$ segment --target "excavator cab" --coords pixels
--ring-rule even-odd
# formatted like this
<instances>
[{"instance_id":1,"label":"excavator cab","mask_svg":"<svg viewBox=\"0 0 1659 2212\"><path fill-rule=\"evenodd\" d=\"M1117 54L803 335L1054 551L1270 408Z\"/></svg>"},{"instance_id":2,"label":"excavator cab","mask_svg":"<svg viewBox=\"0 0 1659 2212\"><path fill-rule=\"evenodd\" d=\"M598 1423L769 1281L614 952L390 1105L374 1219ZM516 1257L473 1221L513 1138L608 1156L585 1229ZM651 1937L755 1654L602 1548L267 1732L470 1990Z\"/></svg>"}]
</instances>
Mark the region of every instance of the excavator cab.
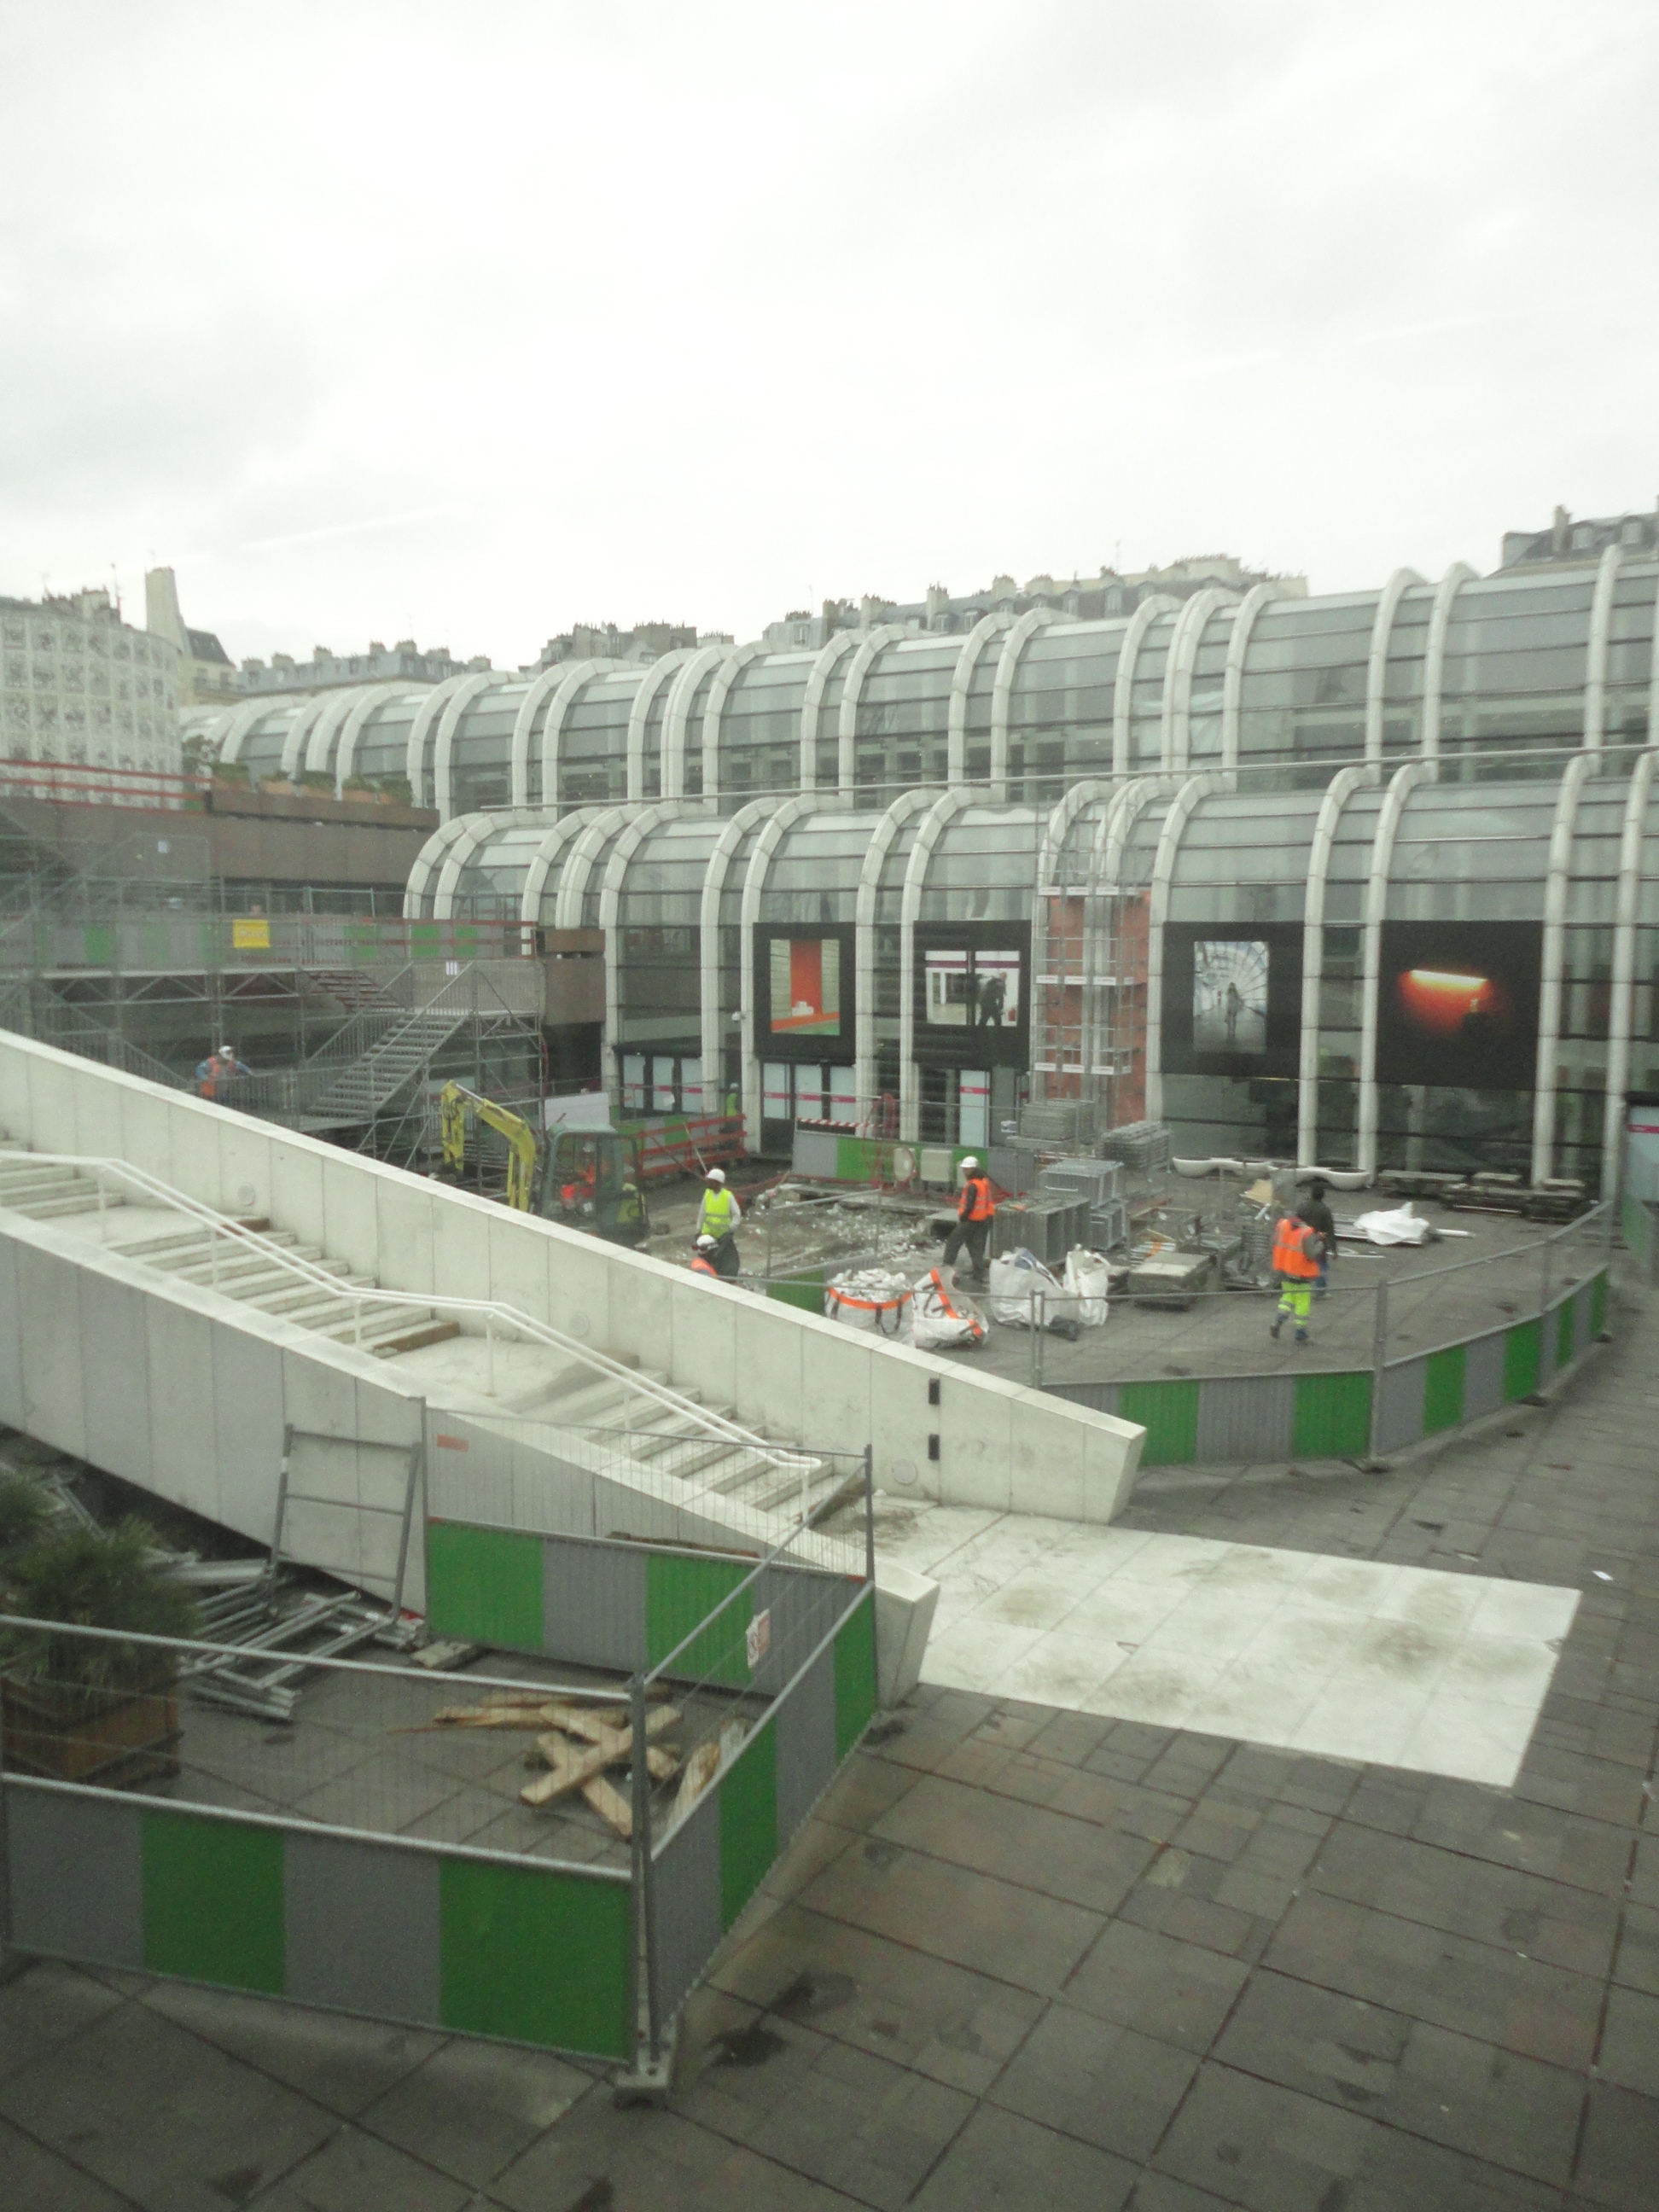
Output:
<instances>
[{"instance_id":1,"label":"excavator cab","mask_svg":"<svg viewBox=\"0 0 1659 2212\"><path fill-rule=\"evenodd\" d=\"M501 1138L507 1149L506 1203L618 1243L637 1245L648 1235L650 1226L629 1141L611 1130L567 1130L556 1126L542 1137L513 1109L451 1082L441 1094L440 1111L441 1146L447 1170L458 1179L464 1174L472 1124L483 1123Z\"/></svg>"},{"instance_id":2,"label":"excavator cab","mask_svg":"<svg viewBox=\"0 0 1659 2212\"><path fill-rule=\"evenodd\" d=\"M612 1241L636 1245L650 1232L642 1193L633 1171L629 1146L617 1133L608 1130L566 1130L556 1127L549 1132L544 1150L538 1210L544 1217L580 1227Z\"/></svg>"}]
</instances>

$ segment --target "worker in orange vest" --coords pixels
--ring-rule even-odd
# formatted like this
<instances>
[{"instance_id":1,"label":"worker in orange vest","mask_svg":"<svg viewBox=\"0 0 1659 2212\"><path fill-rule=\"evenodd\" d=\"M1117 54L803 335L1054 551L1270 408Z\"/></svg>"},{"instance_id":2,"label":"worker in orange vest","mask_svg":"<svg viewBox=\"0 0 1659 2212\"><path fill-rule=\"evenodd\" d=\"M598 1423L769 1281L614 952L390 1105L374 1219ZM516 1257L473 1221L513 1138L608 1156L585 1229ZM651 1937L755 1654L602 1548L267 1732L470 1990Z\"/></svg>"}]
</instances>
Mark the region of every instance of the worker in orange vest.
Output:
<instances>
[{"instance_id":1,"label":"worker in orange vest","mask_svg":"<svg viewBox=\"0 0 1659 2212\"><path fill-rule=\"evenodd\" d=\"M990 1179L977 1159L970 1156L962 1162L963 1181L958 1200L957 1223L945 1246L940 1265L951 1266L965 1246L969 1255L970 1280L984 1281L986 1268L986 1253L991 1224L995 1210Z\"/></svg>"},{"instance_id":2,"label":"worker in orange vest","mask_svg":"<svg viewBox=\"0 0 1659 2212\"><path fill-rule=\"evenodd\" d=\"M1271 1263L1282 1287L1279 1303L1269 1334L1276 1340L1287 1316L1295 1322L1295 1342L1304 1345L1310 1340L1308 1327L1314 1285L1320 1274L1325 1240L1292 1209L1279 1219Z\"/></svg>"},{"instance_id":3,"label":"worker in orange vest","mask_svg":"<svg viewBox=\"0 0 1659 2212\"><path fill-rule=\"evenodd\" d=\"M705 1234L696 1238L693 1256L690 1264L691 1272L713 1279L718 1279L718 1272L710 1257L714 1247L715 1240Z\"/></svg>"}]
</instances>

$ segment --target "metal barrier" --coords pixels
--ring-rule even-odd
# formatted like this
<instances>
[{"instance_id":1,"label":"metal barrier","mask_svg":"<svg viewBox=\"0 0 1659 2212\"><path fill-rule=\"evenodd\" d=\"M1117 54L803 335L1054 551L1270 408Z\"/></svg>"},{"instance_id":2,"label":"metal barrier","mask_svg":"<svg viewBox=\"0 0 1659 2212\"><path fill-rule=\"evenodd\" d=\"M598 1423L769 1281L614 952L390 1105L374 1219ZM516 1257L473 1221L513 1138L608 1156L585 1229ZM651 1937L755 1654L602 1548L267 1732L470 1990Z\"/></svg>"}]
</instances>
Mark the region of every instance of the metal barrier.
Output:
<instances>
[{"instance_id":1,"label":"metal barrier","mask_svg":"<svg viewBox=\"0 0 1659 2212\"><path fill-rule=\"evenodd\" d=\"M0 1618L0 1948L204 1982L426 2027L495 2037L657 2070L677 2013L740 1912L873 1718L877 1693L872 1516L867 1454L851 1534L830 1540L807 1522L761 1553L432 1520L428 1528L434 1628L520 1653L511 1673L434 1673L403 1664L307 1658L312 1681L287 1727L195 1701L192 1686L234 1647Z\"/></svg>"},{"instance_id":2,"label":"metal barrier","mask_svg":"<svg viewBox=\"0 0 1659 2212\"><path fill-rule=\"evenodd\" d=\"M1033 1383L1053 1395L1145 1425L1142 1467L1313 1457L1363 1458L1399 1449L1537 1395L1605 1332L1613 1211L1605 1205L1525 1247L1413 1273L1346 1294L1333 1290L1317 1308L1321 1365L1296 1371L1044 1382L1041 1328L1033 1331ZM1437 1311L1453 1282L1479 1286L1466 1302L1465 1327L1449 1332ZM1249 1293L1203 1293L1239 1305ZM1269 1302L1258 1296L1250 1304L1265 1318ZM1048 1316L1066 1303L1048 1298Z\"/></svg>"}]
</instances>

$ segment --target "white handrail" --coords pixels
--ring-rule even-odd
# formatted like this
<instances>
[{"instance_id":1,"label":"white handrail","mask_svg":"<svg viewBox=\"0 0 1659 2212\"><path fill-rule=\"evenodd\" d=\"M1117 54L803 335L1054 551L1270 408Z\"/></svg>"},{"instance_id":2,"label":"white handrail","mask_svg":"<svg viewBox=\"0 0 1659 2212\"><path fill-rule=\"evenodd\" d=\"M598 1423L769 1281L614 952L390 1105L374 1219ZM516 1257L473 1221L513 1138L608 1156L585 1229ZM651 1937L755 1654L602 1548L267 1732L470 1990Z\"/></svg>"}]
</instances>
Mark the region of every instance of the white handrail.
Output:
<instances>
[{"instance_id":1,"label":"white handrail","mask_svg":"<svg viewBox=\"0 0 1659 2212\"><path fill-rule=\"evenodd\" d=\"M102 1197L104 1175L125 1182L207 1227L213 1237L227 1237L303 1280L354 1303L359 1339L364 1304L409 1307L422 1312L464 1312L483 1316L493 1351L493 1328L503 1322L672 1413L692 1420L708 1436L756 1451L775 1464L793 1468L799 1455L730 1421L668 1385L657 1383L607 1355L501 1302L399 1291L380 1287L364 1291L129 1163L117 1159L31 1151L9 1157L94 1174Z\"/></svg>"}]
</instances>

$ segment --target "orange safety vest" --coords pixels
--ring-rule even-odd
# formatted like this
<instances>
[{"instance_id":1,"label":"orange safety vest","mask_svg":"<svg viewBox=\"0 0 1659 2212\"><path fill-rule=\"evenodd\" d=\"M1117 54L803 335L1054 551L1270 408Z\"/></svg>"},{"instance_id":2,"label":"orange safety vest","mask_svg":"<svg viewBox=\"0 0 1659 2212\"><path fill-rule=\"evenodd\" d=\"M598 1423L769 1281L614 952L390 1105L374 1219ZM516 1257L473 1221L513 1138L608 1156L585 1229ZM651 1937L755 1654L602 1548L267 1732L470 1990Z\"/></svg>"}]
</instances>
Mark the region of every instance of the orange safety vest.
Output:
<instances>
[{"instance_id":1,"label":"orange safety vest","mask_svg":"<svg viewBox=\"0 0 1659 2212\"><path fill-rule=\"evenodd\" d=\"M699 1254L693 1258L690 1263L690 1270L717 1278L719 1273L705 1257Z\"/></svg>"},{"instance_id":2,"label":"orange safety vest","mask_svg":"<svg viewBox=\"0 0 1659 2212\"><path fill-rule=\"evenodd\" d=\"M958 1215L960 1220L970 1224L990 1221L995 1212L988 1176L977 1175L969 1176L964 1183L959 1200Z\"/></svg>"},{"instance_id":3,"label":"orange safety vest","mask_svg":"<svg viewBox=\"0 0 1659 2212\"><path fill-rule=\"evenodd\" d=\"M1313 1249L1322 1245L1317 1233L1291 1213L1281 1218L1277 1226L1271 1265L1274 1273L1293 1279L1312 1279L1319 1275L1319 1261Z\"/></svg>"}]
</instances>

